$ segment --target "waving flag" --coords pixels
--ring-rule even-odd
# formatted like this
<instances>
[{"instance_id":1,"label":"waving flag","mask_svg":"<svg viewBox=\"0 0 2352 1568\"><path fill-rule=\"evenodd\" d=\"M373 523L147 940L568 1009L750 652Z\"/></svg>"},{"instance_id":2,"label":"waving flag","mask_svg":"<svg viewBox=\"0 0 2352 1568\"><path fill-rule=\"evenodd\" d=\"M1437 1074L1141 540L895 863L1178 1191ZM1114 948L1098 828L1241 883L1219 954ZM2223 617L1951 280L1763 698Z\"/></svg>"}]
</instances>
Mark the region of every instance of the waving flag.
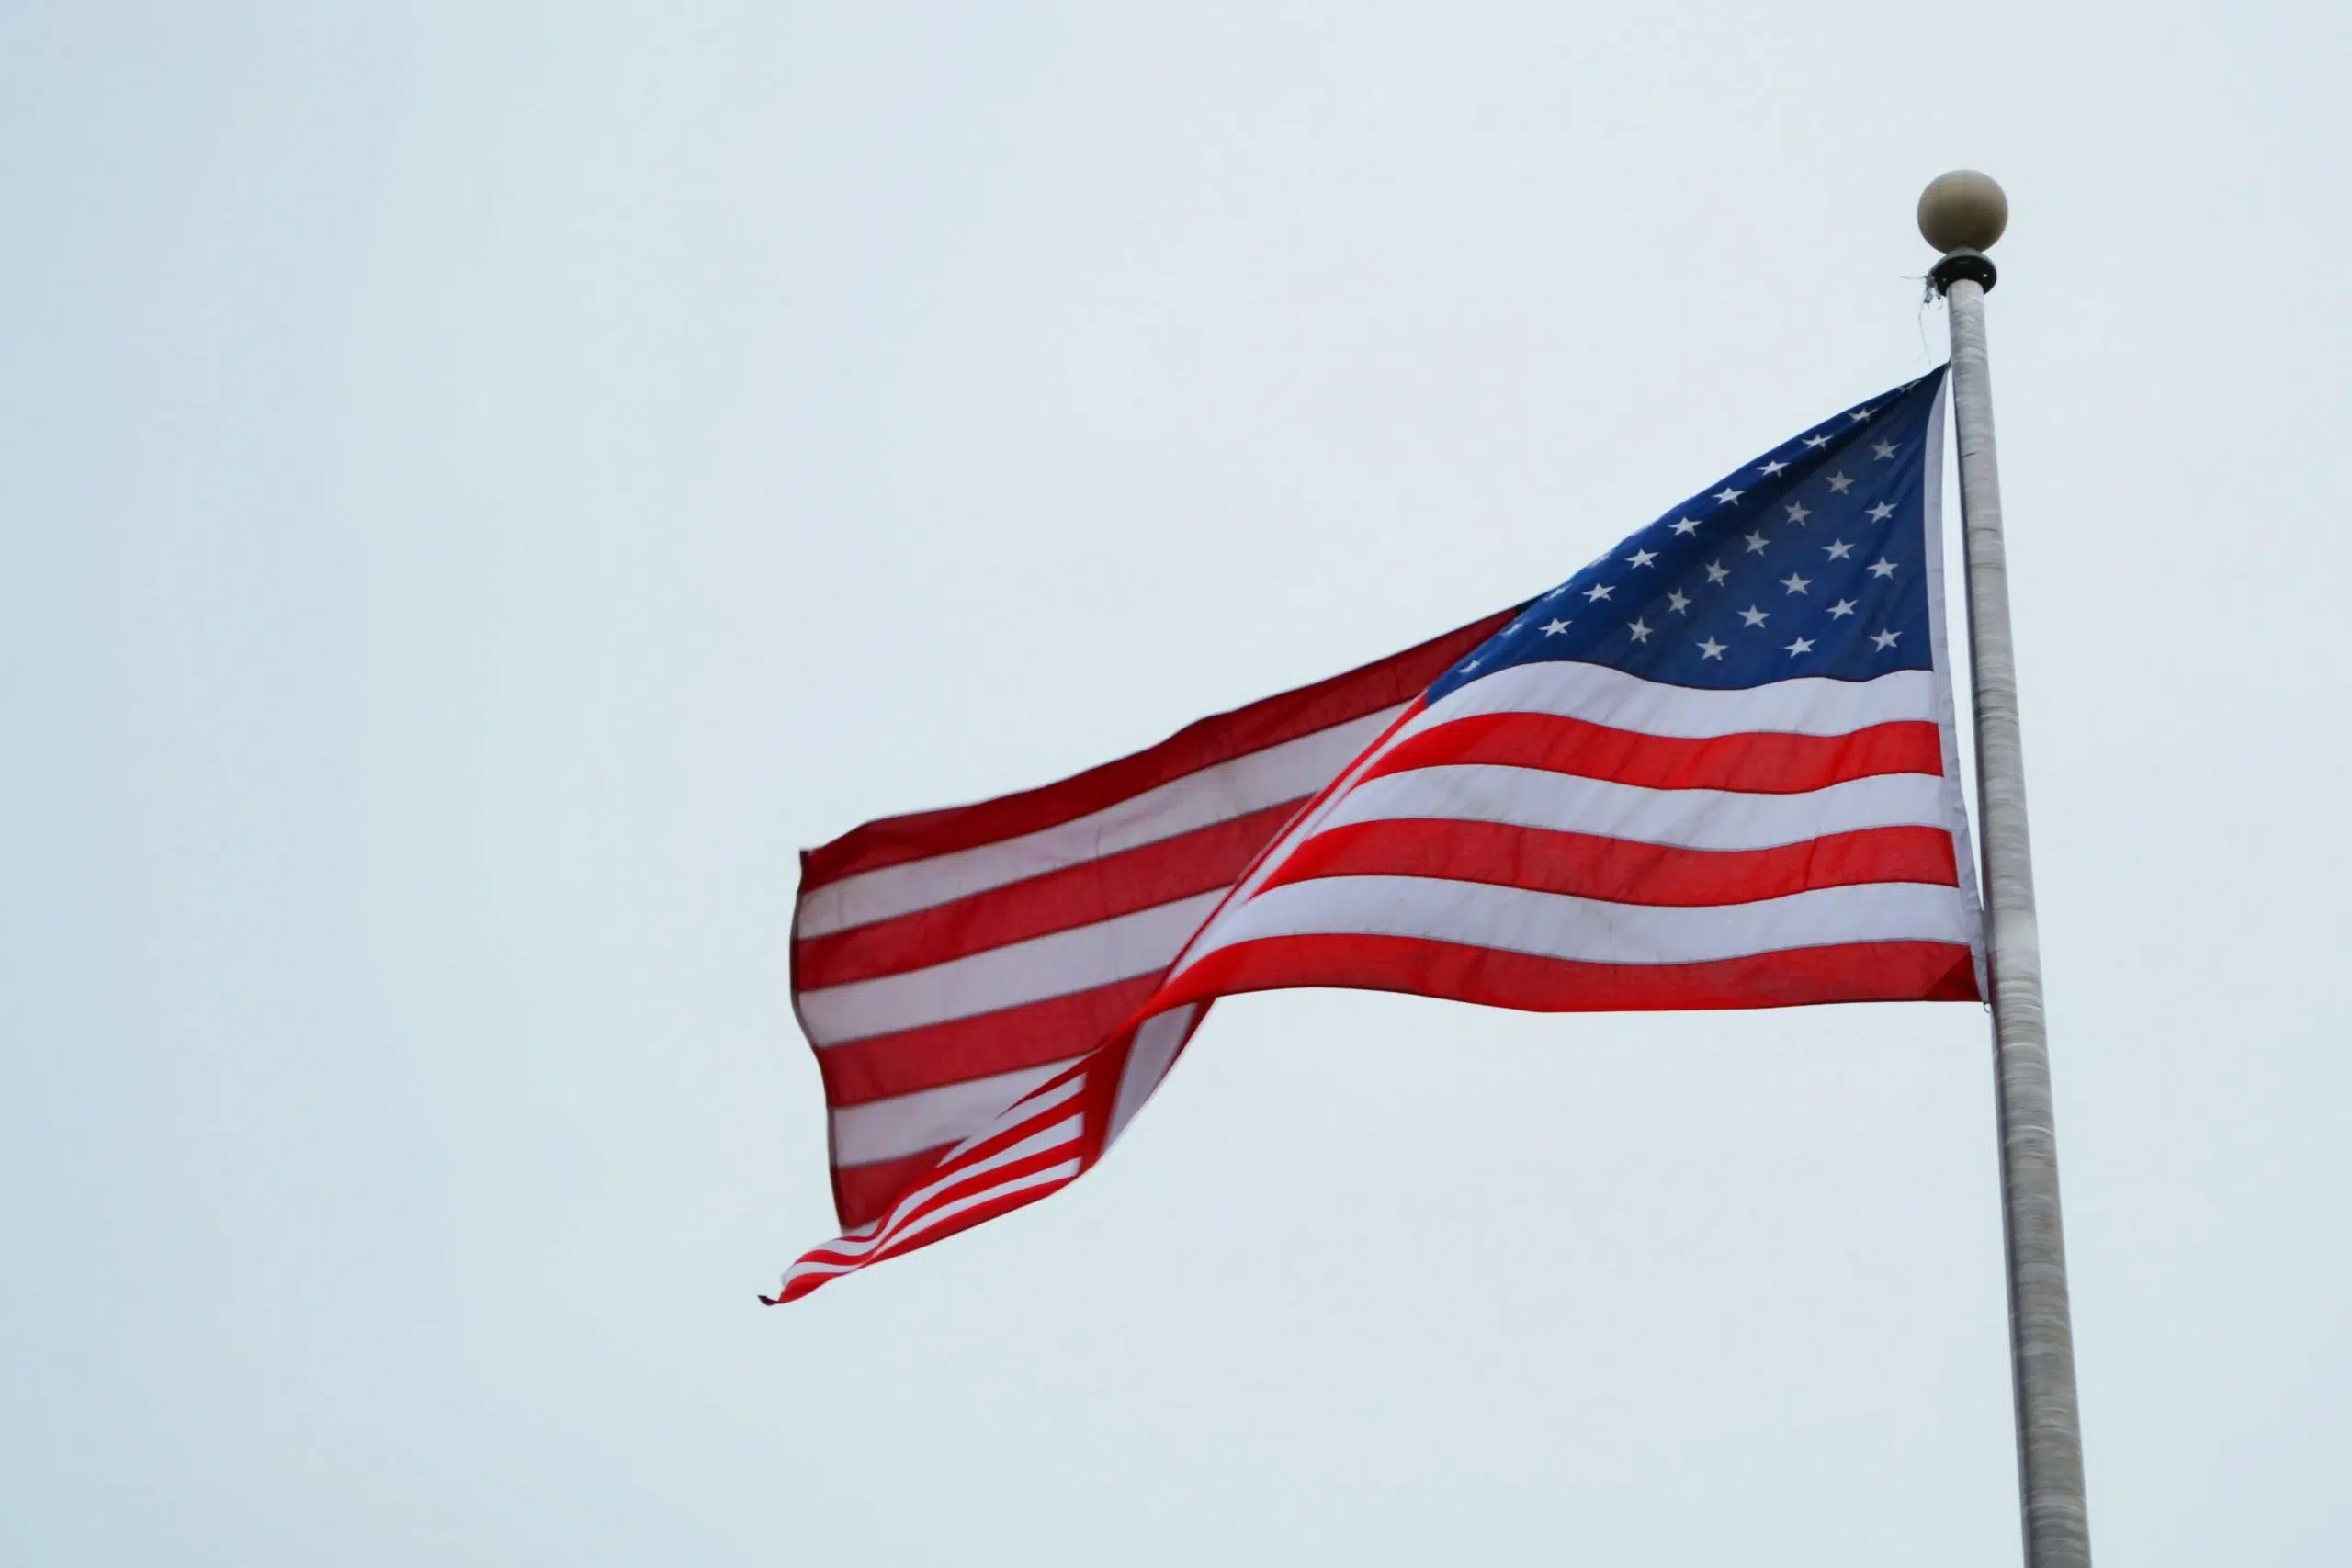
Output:
<instances>
[{"instance_id":1,"label":"waving flag","mask_svg":"<svg viewBox=\"0 0 2352 1568\"><path fill-rule=\"evenodd\" d=\"M1823 423L1685 502L1537 600L1349 674L1196 724L1158 747L1046 788L978 805L871 823L806 856L793 944L795 1003L826 1083L840 1237L794 1264L777 1301L1041 1198L1091 1168L1165 1077L1216 997L1296 986L1386 989L1534 1010L1627 1010L1979 998L1982 957L1945 650L1939 525L1941 370Z\"/></svg>"}]
</instances>

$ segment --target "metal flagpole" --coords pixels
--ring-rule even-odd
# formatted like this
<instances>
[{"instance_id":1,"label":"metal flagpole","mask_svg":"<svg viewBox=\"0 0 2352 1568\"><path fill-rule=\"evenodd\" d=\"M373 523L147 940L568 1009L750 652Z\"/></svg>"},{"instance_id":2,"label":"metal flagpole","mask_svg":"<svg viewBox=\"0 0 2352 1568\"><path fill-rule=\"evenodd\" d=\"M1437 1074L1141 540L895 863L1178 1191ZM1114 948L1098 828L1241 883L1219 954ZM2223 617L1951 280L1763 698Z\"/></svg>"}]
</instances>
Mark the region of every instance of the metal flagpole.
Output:
<instances>
[{"instance_id":1,"label":"metal flagpole","mask_svg":"<svg viewBox=\"0 0 2352 1568\"><path fill-rule=\"evenodd\" d=\"M1972 656L1980 827L1987 924L2010 1334L2025 1558L2028 1568L2088 1568L2090 1554L2007 576L1983 301L1997 275L1984 254L2007 226L2007 198L1998 185L1982 174L1959 170L1932 181L1919 200L1918 220L1923 237L1944 254L1928 276L1947 300Z\"/></svg>"}]
</instances>

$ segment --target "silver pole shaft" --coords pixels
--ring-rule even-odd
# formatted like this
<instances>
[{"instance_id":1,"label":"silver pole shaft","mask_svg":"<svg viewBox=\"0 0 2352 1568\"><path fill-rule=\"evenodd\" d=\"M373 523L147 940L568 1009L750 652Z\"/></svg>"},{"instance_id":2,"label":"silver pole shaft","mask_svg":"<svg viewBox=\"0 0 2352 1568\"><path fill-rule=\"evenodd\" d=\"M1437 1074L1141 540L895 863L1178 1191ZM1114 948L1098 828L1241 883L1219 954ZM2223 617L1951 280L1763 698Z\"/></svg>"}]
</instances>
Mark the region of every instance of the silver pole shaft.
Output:
<instances>
[{"instance_id":1,"label":"silver pole shaft","mask_svg":"<svg viewBox=\"0 0 2352 1568\"><path fill-rule=\"evenodd\" d=\"M2089 1568L2090 1553L2015 670L1984 311L1984 287L1962 276L1946 287L1972 649L1981 839L1987 916L2010 1331L2025 1554L2028 1568Z\"/></svg>"}]
</instances>

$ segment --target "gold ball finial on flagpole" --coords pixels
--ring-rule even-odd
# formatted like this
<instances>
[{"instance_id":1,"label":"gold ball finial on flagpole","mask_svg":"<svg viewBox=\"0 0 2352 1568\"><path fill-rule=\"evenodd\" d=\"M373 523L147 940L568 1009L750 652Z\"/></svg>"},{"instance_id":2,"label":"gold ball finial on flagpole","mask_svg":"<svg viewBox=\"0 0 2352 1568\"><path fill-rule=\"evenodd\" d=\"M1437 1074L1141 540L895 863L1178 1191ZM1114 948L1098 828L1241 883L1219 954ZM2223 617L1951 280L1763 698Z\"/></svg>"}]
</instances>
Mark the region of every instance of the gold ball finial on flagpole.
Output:
<instances>
[{"instance_id":1,"label":"gold ball finial on flagpole","mask_svg":"<svg viewBox=\"0 0 2352 1568\"><path fill-rule=\"evenodd\" d=\"M1917 205L1917 224L1925 240L1940 253L1963 249L1988 251L2007 229L2007 201L2002 187L1988 175L1971 170L1956 170L1939 176L1924 189Z\"/></svg>"},{"instance_id":2,"label":"gold ball finial on flagpole","mask_svg":"<svg viewBox=\"0 0 2352 1568\"><path fill-rule=\"evenodd\" d=\"M1945 173L1929 183L1919 198L1917 214L1919 231L1928 243L1944 255L1929 276L1940 292L1957 278L1969 277L1989 290L1997 275L1984 254L2005 232L2008 213L2005 191L1991 176L1969 169Z\"/></svg>"}]
</instances>

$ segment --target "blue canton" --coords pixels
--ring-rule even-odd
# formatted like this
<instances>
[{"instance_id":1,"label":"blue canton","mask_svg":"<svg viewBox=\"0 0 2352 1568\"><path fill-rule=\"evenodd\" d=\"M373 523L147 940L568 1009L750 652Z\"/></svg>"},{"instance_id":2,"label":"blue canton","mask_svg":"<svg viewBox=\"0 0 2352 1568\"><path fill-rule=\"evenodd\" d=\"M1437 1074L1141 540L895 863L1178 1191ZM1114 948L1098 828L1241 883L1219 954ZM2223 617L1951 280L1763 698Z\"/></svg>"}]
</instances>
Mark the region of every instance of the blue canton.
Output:
<instances>
[{"instance_id":1,"label":"blue canton","mask_svg":"<svg viewBox=\"0 0 2352 1568\"><path fill-rule=\"evenodd\" d=\"M1932 667L1923 482L1928 438L1945 372L1940 367L1929 375L1836 415L1686 501L1523 609L1511 622L1431 685L1429 700L1503 668L1546 660L1577 660L1613 667L1649 680L1703 689L1747 688L1802 675L1863 681L1896 670Z\"/></svg>"}]
</instances>

